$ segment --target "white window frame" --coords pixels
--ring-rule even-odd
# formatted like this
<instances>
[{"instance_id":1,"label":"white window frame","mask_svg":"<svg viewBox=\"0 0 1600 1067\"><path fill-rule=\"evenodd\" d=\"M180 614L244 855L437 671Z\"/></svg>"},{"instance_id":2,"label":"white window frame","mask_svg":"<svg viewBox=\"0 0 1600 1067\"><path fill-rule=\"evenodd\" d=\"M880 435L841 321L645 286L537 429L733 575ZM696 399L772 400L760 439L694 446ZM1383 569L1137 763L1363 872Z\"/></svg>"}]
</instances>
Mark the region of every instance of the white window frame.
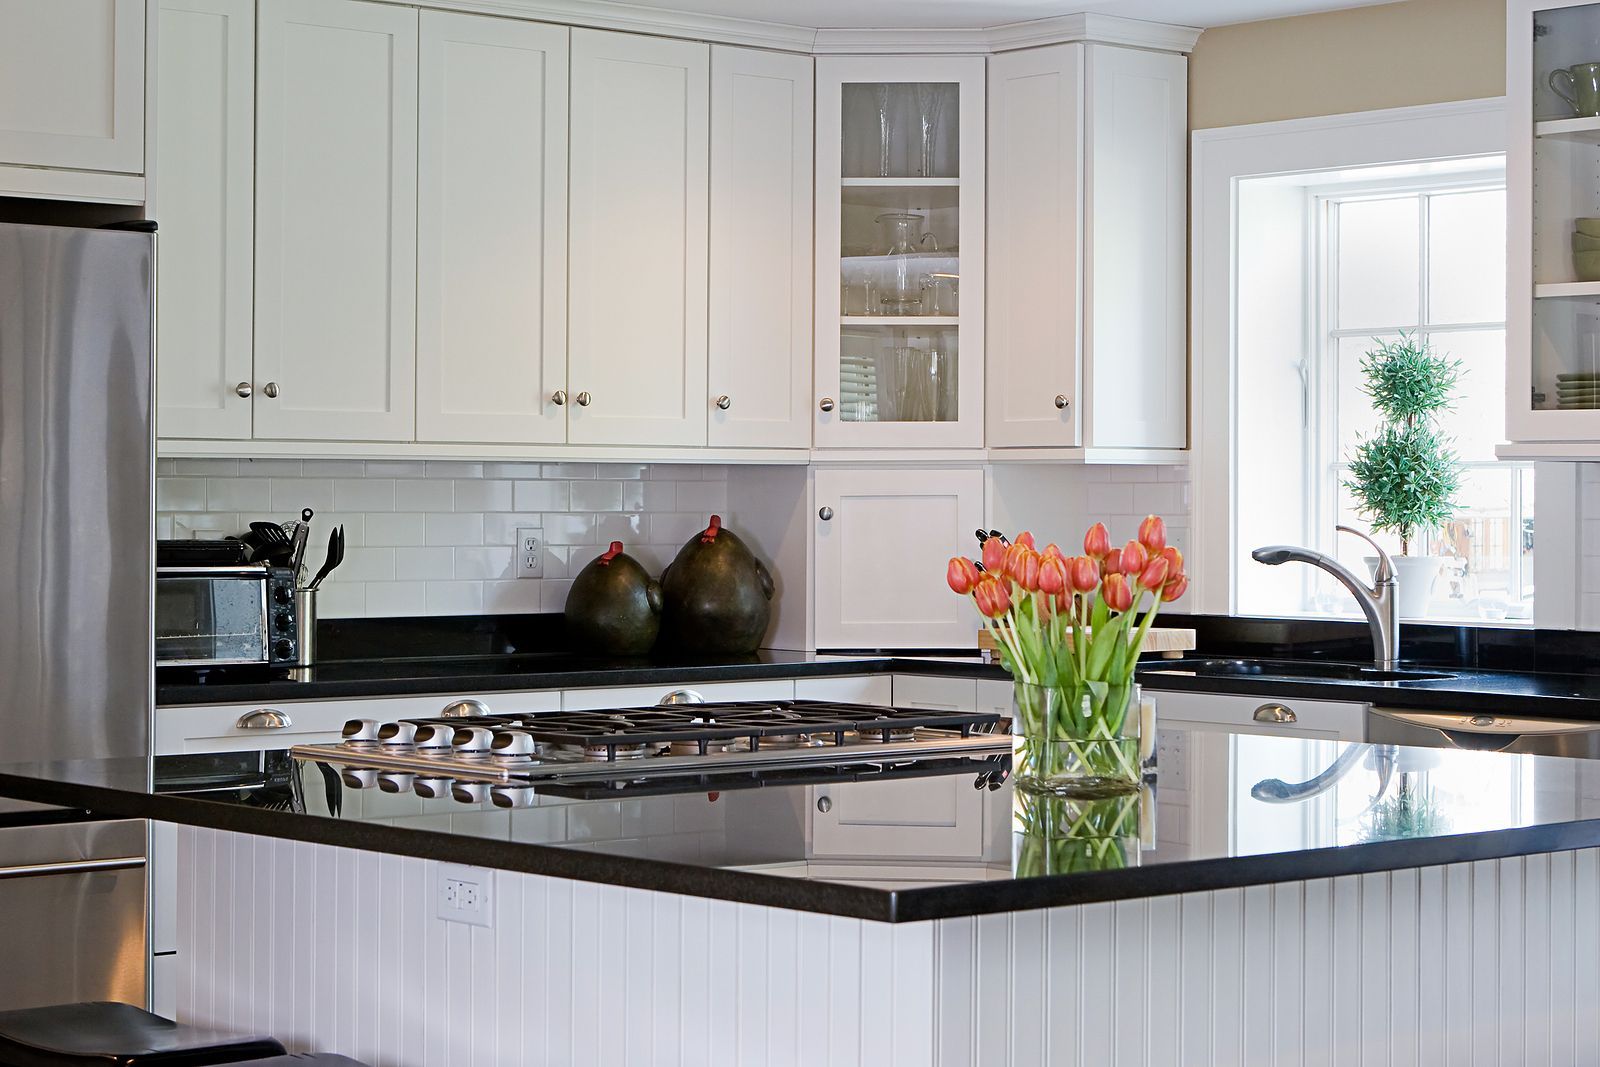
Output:
<instances>
[{"instance_id":1,"label":"white window frame","mask_svg":"<svg viewBox=\"0 0 1600 1067\"><path fill-rule=\"evenodd\" d=\"M1235 612L1236 565L1240 557L1236 534L1236 446L1238 254L1236 245L1239 182L1256 177L1386 166L1414 160L1442 160L1504 154L1507 149L1505 97L1196 131L1192 136L1191 175L1191 479L1192 611L1227 615ZM1555 580L1564 572L1571 574L1578 563L1575 465L1540 463L1536 465L1540 520L1535 624L1550 628L1576 625L1576 597L1569 582Z\"/></svg>"}]
</instances>

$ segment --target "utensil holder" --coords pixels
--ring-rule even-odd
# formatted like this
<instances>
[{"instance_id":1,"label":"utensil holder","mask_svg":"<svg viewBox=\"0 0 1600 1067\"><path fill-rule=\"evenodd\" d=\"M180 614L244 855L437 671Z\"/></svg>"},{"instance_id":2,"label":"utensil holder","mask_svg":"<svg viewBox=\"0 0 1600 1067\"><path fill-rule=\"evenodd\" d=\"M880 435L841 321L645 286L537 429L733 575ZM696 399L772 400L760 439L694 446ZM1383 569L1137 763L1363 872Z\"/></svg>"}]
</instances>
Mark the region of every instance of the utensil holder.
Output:
<instances>
[{"instance_id":1,"label":"utensil holder","mask_svg":"<svg viewBox=\"0 0 1600 1067\"><path fill-rule=\"evenodd\" d=\"M302 666L309 666L314 662L315 654L317 623L317 589L300 588L295 590L296 618L296 643L298 651L297 665Z\"/></svg>"}]
</instances>

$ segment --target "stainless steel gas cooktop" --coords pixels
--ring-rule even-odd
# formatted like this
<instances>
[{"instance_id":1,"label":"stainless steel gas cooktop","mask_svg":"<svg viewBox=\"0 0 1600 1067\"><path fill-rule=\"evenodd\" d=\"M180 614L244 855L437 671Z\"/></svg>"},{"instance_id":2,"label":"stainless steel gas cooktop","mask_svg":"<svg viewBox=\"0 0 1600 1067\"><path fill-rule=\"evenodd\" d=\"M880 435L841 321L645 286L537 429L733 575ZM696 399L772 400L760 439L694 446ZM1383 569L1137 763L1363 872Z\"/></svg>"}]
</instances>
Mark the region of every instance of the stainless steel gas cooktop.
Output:
<instances>
[{"instance_id":1,"label":"stainless steel gas cooktop","mask_svg":"<svg viewBox=\"0 0 1600 1067\"><path fill-rule=\"evenodd\" d=\"M638 780L666 776L688 776L871 764L905 764L936 759L992 757L1010 751L1009 723L994 713L922 711L833 702L800 700L687 704L598 711L405 719L391 723L363 718L346 723L340 744L295 746L290 752L295 759L337 766L349 785L434 795L459 795L461 785L529 785Z\"/></svg>"}]
</instances>

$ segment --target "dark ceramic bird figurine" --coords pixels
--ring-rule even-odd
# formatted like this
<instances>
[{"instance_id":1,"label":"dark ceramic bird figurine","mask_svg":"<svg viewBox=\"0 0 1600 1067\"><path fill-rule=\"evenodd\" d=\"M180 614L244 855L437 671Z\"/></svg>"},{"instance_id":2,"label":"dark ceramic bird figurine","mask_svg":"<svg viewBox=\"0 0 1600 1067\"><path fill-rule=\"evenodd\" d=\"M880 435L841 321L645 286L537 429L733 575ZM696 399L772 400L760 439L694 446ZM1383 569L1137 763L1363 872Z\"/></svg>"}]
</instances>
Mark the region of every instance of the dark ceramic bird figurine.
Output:
<instances>
[{"instance_id":1,"label":"dark ceramic bird figurine","mask_svg":"<svg viewBox=\"0 0 1600 1067\"><path fill-rule=\"evenodd\" d=\"M712 515L706 529L689 539L663 573L661 582L663 599L662 640L685 652L700 654L746 654L758 649L768 627L774 586L771 574L739 537L723 526L720 516Z\"/></svg>"},{"instance_id":2,"label":"dark ceramic bird figurine","mask_svg":"<svg viewBox=\"0 0 1600 1067\"><path fill-rule=\"evenodd\" d=\"M612 541L607 551L587 564L574 579L565 606L566 627L570 641L578 649L606 654L634 656L647 654L655 643L659 632L663 602L662 588L634 558L624 553L622 541Z\"/></svg>"}]
</instances>

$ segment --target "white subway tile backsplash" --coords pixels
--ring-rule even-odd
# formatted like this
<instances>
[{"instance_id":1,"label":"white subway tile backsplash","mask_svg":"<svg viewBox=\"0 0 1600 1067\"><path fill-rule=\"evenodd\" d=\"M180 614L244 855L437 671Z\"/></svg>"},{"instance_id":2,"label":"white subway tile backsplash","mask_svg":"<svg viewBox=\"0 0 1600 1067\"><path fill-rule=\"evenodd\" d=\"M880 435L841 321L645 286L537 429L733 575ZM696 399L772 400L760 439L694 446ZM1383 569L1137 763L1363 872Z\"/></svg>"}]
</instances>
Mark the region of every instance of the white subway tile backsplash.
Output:
<instances>
[{"instance_id":1,"label":"white subway tile backsplash","mask_svg":"<svg viewBox=\"0 0 1600 1067\"><path fill-rule=\"evenodd\" d=\"M396 548L349 547L339 571L344 582L374 582L393 581L397 578L396 563Z\"/></svg>"},{"instance_id":2,"label":"white subway tile backsplash","mask_svg":"<svg viewBox=\"0 0 1600 1067\"><path fill-rule=\"evenodd\" d=\"M519 481L515 483L513 503L515 510L521 512L557 512L569 510L569 482L562 480L550 481Z\"/></svg>"},{"instance_id":3,"label":"white subway tile backsplash","mask_svg":"<svg viewBox=\"0 0 1600 1067\"><path fill-rule=\"evenodd\" d=\"M513 510L513 482L505 480L484 479L457 479L454 484L455 508L458 512L503 512Z\"/></svg>"},{"instance_id":4,"label":"white subway tile backsplash","mask_svg":"<svg viewBox=\"0 0 1600 1067\"><path fill-rule=\"evenodd\" d=\"M725 509L727 505L726 482L697 481L695 482L680 482L676 484L675 501L676 510L683 512L705 511L709 513Z\"/></svg>"},{"instance_id":5,"label":"white subway tile backsplash","mask_svg":"<svg viewBox=\"0 0 1600 1067\"><path fill-rule=\"evenodd\" d=\"M561 514L549 513L541 517L547 543L554 545L587 545L596 543L596 521L594 515L573 513Z\"/></svg>"},{"instance_id":6,"label":"white subway tile backsplash","mask_svg":"<svg viewBox=\"0 0 1600 1067\"><path fill-rule=\"evenodd\" d=\"M265 480L230 478L208 478L207 483L207 507L216 510L263 512L271 509L273 505L271 483Z\"/></svg>"},{"instance_id":7,"label":"white subway tile backsplash","mask_svg":"<svg viewBox=\"0 0 1600 1067\"><path fill-rule=\"evenodd\" d=\"M396 507L396 483L393 479L369 477L363 478L340 478L332 481L333 507L347 511L380 512L394 511Z\"/></svg>"},{"instance_id":8,"label":"white subway tile backsplash","mask_svg":"<svg viewBox=\"0 0 1600 1067\"><path fill-rule=\"evenodd\" d=\"M427 461L426 466L426 476L430 478L480 478L484 476L482 463L478 463L451 461Z\"/></svg>"},{"instance_id":9,"label":"white subway tile backsplash","mask_svg":"<svg viewBox=\"0 0 1600 1067\"><path fill-rule=\"evenodd\" d=\"M481 545L483 541L483 517L481 513L458 512L429 514L426 519L426 544L435 546L450 545Z\"/></svg>"},{"instance_id":10,"label":"white subway tile backsplash","mask_svg":"<svg viewBox=\"0 0 1600 1067\"><path fill-rule=\"evenodd\" d=\"M180 475L221 476L231 477L238 475L239 461L235 459L180 459L175 462L176 473Z\"/></svg>"},{"instance_id":11,"label":"white subway tile backsplash","mask_svg":"<svg viewBox=\"0 0 1600 1067\"><path fill-rule=\"evenodd\" d=\"M459 547L454 550L454 577L458 579L485 580L514 578L513 563L513 550L510 545L478 548Z\"/></svg>"},{"instance_id":12,"label":"white subway tile backsplash","mask_svg":"<svg viewBox=\"0 0 1600 1067\"><path fill-rule=\"evenodd\" d=\"M491 580L483 583L483 608L487 613L498 614L533 613L541 610L542 582L538 580Z\"/></svg>"},{"instance_id":13,"label":"white subway tile backsplash","mask_svg":"<svg viewBox=\"0 0 1600 1067\"><path fill-rule=\"evenodd\" d=\"M418 581L394 581L390 582L374 582L367 585L366 612L375 617L399 617L423 615L426 611L425 583Z\"/></svg>"},{"instance_id":14,"label":"white subway tile backsplash","mask_svg":"<svg viewBox=\"0 0 1600 1067\"><path fill-rule=\"evenodd\" d=\"M366 543L375 546L420 546L425 544L425 515L418 513L382 513L369 516L366 526Z\"/></svg>"},{"instance_id":15,"label":"white subway tile backsplash","mask_svg":"<svg viewBox=\"0 0 1600 1067\"><path fill-rule=\"evenodd\" d=\"M542 515L535 513L518 511L487 513L483 516L484 520L483 543L487 545L510 545L515 543L518 529L527 527L538 528L542 523Z\"/></svg>"},{"instance_id":16,"label":"white subway tile backsplash","mask_svg":"<svg viewBox=\"0 0 1600 1067\"><path fill-rule=\"evenodd\" d=\"M570 484L570 510L580 512L620 511L622 507L622 494L620 481L577 481Z\"/></svg>"},{"instance_id":17,"label":"white subway tile backsplash","mask_svg":"<svg viewBox=\"0 0 1600 1067\"><path fill-rule=\"evenodd\" d=\"M476 581L439 581L426 583L425 604L427 613L452 615L459 614L474 614L483 612L483 584Z\"/></svg>"},{"instance_id":18,"label":"white subway tile backsplash","mask_svg":"<svg viewBox=\"0 0 1600 1067\"><path fill-rule=\"evenodd\" d=\"M395 549L396 576L408 579L449 579L454 577L454 549L447 547L409 547Z\"/></svg>"},{"instance_id":19,"label":"white subway tile backsplash","mask_svg":"<svg viewBox=\"0 0 1600 1067\"><path fill-rule=\"evenodd\" d=\"M271 482L272 490L272 507L275 512L297 512L309 506L318 512L330 511L333 507L332 483L330 479L302 478L273 478Z\"/></svg>"},{"instance_id":20,"label":"white subway tile backsplash","mask_svg":"<svg viewBox=\"0 0 1600 1067\"><path fill-rule=\"evenodd\" d=\"M450 512L454 507L454 482L450 480L396 480L395 511Z\"/></svg>"},{"instance_id":21,"label":"white subway tile backsplash","mask_svg":"<svg viewBox=\"0 0 1600 1067\"><path fill-rule=\"evenodd\" d=\"M300 477L303 472L302 460L290 459L246 459L238 462L237 473L244 477Z\"/></svg>"},{"instance_id":22,"label":"white subway tile backsplash","mask_svg":"<svg viewBox=\"0 0 1600 1067\"><path fill-rule=\"evenodd\" d=\"M207 508L206 480L202 478L159 477L156 496L158 512L204 512Z\"/></svg>"}]
</instances>

